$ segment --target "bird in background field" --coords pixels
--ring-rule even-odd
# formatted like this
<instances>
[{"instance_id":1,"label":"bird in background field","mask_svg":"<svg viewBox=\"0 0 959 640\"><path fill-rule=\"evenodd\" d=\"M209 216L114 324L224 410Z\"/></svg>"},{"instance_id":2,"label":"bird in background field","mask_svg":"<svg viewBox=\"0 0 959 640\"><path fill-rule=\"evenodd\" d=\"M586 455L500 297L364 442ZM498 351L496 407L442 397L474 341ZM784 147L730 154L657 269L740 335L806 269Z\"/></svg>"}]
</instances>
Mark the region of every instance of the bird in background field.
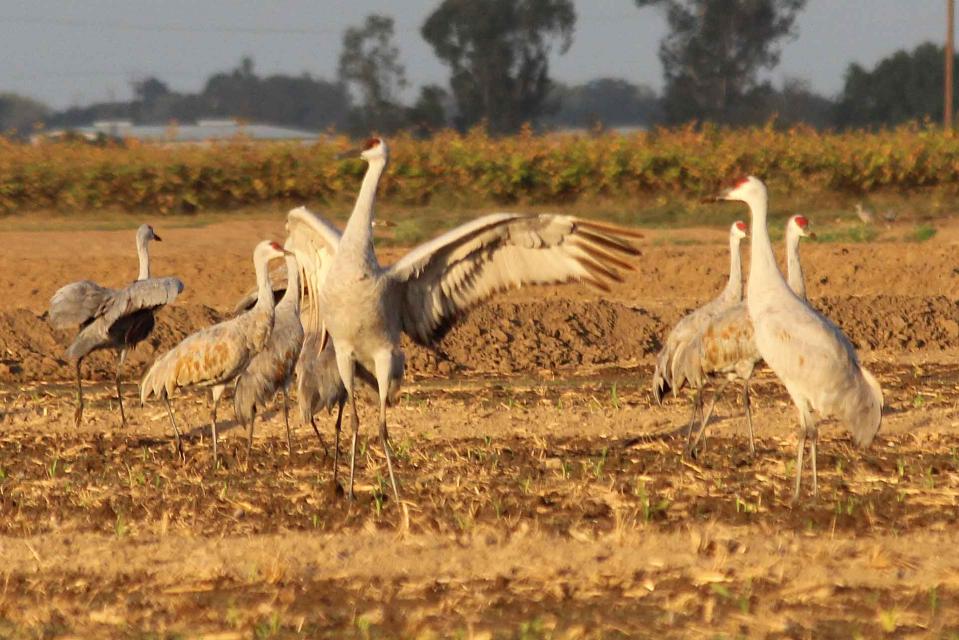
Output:
<instances>
[{"instance_id":1,"label":"bird in background field","mask_svg":"<svg viewBox=\"0 0 959 640\"><path fill-rule=\"evenodd\" d=\"M375 381L379 402L379 430L395 500L399 503L386 422L386 408L398 391L405 367L399 338L404 332L420 345L434 345L468 309L498 292L523 285L555 283L583 280L605 290L608 282L622 279L617 269L633 269L625 259L639 254L626 238L640 233L565 215L490 214L463 225L417 247L392 266L380 267L373 246L372 227L376 186L389 161L389 148L382 138L370 138L357 153L369 164L353 211L342 235L328 222L301 207L290 212L287 225L291 247L304 274L306 331L307 342L315 332L319 341L312 349L322 356L329 338L333 345L337 373L351 404L352 432L349 495L352 499L359 417L356 408L357 372L367 371Z\"/></svg>"},{"instance_id":2,"label":"bird in background field","mask_svg":"<svg viewBox=\"0 0 959 640\"><path fill-rule=\"evenodd\" d=\"M652 392L657 403L661 405L664 397L672 389L674 397L678 391L674 383L674 375L675 355L700 334L708 320L728 308L742 301L743 297L741 254L741 240L746 237L747 229L745 222L737 221L731 225L729 232L730 263L729 278L719 296L680 319L668 335L657 356L652 382ZM697 411L701 411L701 403L698 397L689 426L689 434L693 427Z\"/></svg>"},{"instance_id":3,"label":"bird in background field","mask_svg":"<svg viewBox=\"0 0 959 640\"><path fill-rule=\"evenodd\" d=\"M766 226L768 199L766 187L759 179L751 176L739 180L730 188L723 191L716 199L743 202L749 207L752 220L751 259L748 283L747 308L754 328L756 345L762 358L785 386L798 411L800 426L793 500L799 499L805 444L809 438L814 496L818 491L816 452L818 433L814 411L823 416L835 416L845 423L857 445L864 448L871 444L881 425L883 397L879 383L861 364L851 343L838 327L810 306L790 289L776 264Z\"/></svg>"},{"instance_id":4,"label":"bird in background field","mask_svg":"<svg viewBox=\"0 0 959 640\"><path fill-rule=\"evenodd\" d=\"M185 460L180 434L168 399L176 389L195 385L208 386L225 385L242 374L252 359L267 346L274 326L274 298L268 270L269 261L287 254L276 242L264 241L258 244L252 254L258 287L258 300L250 310L224 322L202 329L186 338L155 361L141 381L140 390L141 404L153 396L163 399L176 440L177 450L181 460ZM217 466L217 425L214 405L211 423L214 465ZM252 422L248 435L248 455L252 440Z\"/></svg>"},{"instance_id":5,"label":"bird in background field","mask_svg":"<svg viewBox=\"0 0 959 640\"><path fill-rule=\"evenodd\" d=\"M861 202L857 202L855 206L856 214L857 216L863 224L873 224L875 220L874 214L870 211L865 209L864 208Z\"/></svg>"},{"instance_id":6,"label":"bird in background field","mask_svg":"<svg viewBox=\"0 0 959 640\"><path fill-rule=\"evenodd\" d=\"M740 302L713 317L708 321L700 334L677 353L674 382L679 389L687 383L696 389L696 402L699 406L694 408L694 414L702 409L702 391L708 379L722 375L726 378L715 392L708 408L702 418L695 442L687 439L686 454L694 457L716 403L730 381L739 380L743 381L743 405L747 421L750 453L755 454L749 383L756 366L762 359L756 346L752 324L746 302ZM789 287L802 299L806 298L804 278L799 255L799 244L801 237L816 237L808 231L809 223L803 215L794 215L787 220L785 229L786 261Z\"/></svg>"},{"instance_id":7,"label":"bird in background field","mask_svg":"<svg viewBox=\"0 0 959 640\"><path fill-rule=\"evenodd\" d=\"M155 327L155 311L172 302L184 289L183 282L176 278L151 278L148 243L152 240L162 241L150 225L144 224L137 229L136 242L139 265L138 279L128 286L118 289L106 288L88 280L71 283L59 289L51 298L48 316L54 329L65 330L79 327L80 331L66 351L66 357L75 362L77 386L76 395L75 426L80 426L84 407L81 374L81 364L84 357L97 350L108 348L115 350L118 355L115 383L122 425L127 426L122 400L121 371L127 352L149 336Z\"/></svg>"}]
</instances>

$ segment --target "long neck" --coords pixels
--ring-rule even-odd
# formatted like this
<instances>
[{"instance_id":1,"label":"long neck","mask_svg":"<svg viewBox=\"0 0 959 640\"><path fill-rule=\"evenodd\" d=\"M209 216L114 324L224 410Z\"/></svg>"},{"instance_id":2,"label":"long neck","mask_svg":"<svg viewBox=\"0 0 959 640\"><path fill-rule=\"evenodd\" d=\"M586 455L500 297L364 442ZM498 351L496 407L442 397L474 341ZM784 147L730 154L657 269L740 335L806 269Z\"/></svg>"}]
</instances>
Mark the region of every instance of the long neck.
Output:
<instances>
[{"instance_id":1,"label":"long neck","mask_svg":"<svg viewBox=\"0 0 959 640\"><path fill-rule=\"evenodd\" d=\"M806 300L806 295L804 277L800 260L799 251L800 238L798 234L790 232L786 236L787 268L787 278L789 286L798 297Z\"/></svg>"},{"instance_id":2,"label":"long neck","mask_svg":"<svg viewBox=\"0 0 959 640\"><path fill-rule=\"evenodd\" d=\"M751 236L751 248L749 282L749 289L750 295L758 289L774 285L776 281L782 282L782 277L776 262L767 229L767 197L762 195L750 200L747 204L750 210L752 223Z\"/></svg>"},{"instance_id":3,"label":"long neck","mask_svg":"<svg viewBox=\"0 0 959 640\"><path fill-rule=\"evenodd\" d=\"M137 250L139 265L138 280L145 280L150 278L150 260L148 248L148 241L137 238Z\"/></svg>"},{"instance_id":4,"label":"long neck","mask_svg":"<svg viewBox=\"0 0 959 640\"><path fill-rule=\"evenodd\" d=\"M253 309L266 310L272 313L274 310L274 300L271 281L270 280L268 266L268 260L255 260L254 261L258 290L258 299Z\"/></svg>"},{"instance_id":5,"label":"long neck","mask_svg":"<svg viewBox=\"0 0 959 640\"><path fill-rule=\"evenodd\" d=\"M299 314L300 308L300 287L298 263L295 258L291 256L286 256L287 280L287 287L283 298L279 303L282 307L292 309L295 314Z\"/></svg>"},{"instance_id":6,"label":"long neck","mask_svg":"<svg viewBox=\"0 0 959 640\"><path fill-rule=\"evenodd\" d=\"M740 238L730 235L730 260L729 279L723 291L722 296L725 300L734 301L741 301L743 292Z\"/></svg>"},{"instance_id":7,"label":"long neck","mask_svg":"<svg viewBox=\"0 0 959 640\"><path fill-rule=\"evenodd\" d=\"M372 253L372 226L376 191L379 180L386 166L386 158L375 158L370 161L359 192L354 209L347 224L340 242L340 246L360 247Z\"/></svg>"}]
</instances>

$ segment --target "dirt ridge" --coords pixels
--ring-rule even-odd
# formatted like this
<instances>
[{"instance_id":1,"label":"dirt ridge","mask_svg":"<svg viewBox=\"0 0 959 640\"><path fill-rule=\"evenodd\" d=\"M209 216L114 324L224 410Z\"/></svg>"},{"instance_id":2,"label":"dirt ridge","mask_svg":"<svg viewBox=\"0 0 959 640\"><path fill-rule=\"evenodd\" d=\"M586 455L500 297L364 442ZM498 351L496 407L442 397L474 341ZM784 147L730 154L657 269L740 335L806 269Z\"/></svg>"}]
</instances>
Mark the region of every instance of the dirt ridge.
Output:
<instances>
[{"instance_id":1,"label":"dirt ridge","mask_svg":"<svg viewBox=\"0 0 959 640\"><path fill-rule=\"evenodd\" d=\"M594 302L557 298L540 301L496 302L480 306L465 317L433 352L406 341L408 371L411 375L432 376L456 373L527 374L586 366L627 366L646 362L655 354L671 325L687 310L676 306L638 307L605 299ZM814 306L836 322L858 348L898 351L959 348L959 304L944 296L920 297L897 295L831 296L812 300ZM54 331L41 316L24 309L0 312L0 383L71 380L72 368L61 356L72 335ZM148 341L128 356L128 376L137 378L155 357L195 330L224 318L226 314L203 305L177 305L161 311L157 329ZM116 360L110 352L98 352L84 361L84 379L112 380Z\"/></svg>"}]
</instances>

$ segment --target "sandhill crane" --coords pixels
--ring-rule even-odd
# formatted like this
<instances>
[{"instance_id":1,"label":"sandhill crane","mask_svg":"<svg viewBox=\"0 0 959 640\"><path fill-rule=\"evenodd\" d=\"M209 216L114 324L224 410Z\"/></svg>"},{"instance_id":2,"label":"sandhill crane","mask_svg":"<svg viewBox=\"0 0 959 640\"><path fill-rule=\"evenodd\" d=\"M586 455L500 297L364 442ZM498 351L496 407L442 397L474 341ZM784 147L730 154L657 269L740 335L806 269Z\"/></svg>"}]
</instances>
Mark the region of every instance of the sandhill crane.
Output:
<instances>
[{"instance_id":1,"label":"sandhill crane","mask_svg":"<svg viewBox=\"0 0 959 640\"><path fill-rule=\"evenodd\" d=\"M163 398L176 440L177 450L181 460L185 460L181 439L168 399L176 389L194 385L213 386L226 384L241 374L255 355L267 345L274 326L274 302L267 264L273 259L287 254L276 242L264 241L255 246L253 258L259 292L258 300L251 310L224 322L203 329L187 337L175 347L156 360L143 378L140 388L141 404L152 396ZM215 404L211 422L214 467L217 463L217 438ZM252 439L252 423L248 433L248 454Z\"/></svg>"},{"instance_id":2,"label":"sandhill crane","mask_svg":"<svg viewBox=\"0 0 959 640\"><path fill-rule=\"evenodd\" d=\"M237 379L234 395L234 407L237 418L242 424L248 425L248 431L252 434L257 407L263 407L279 391L282 395L284 420L286 429L288 450L292 453L287 392L303 345L304 334L300 319L300 297L299 272L295 258L291 254L286 256L287 281L283 296L275 308L274 326L265 348L255 355L241 375Z\"/></svg>"},{"instance_id":3,"label":"sandhill crane","mask_svg":"<svg viewBox=\"0 0 959 640\"><path fill-rule=\"evenodd\" d=\"M655 369L652 380L652 390L654 398L658 404L662 404L663 396L672 389L675 396L678 390L674 384L675 355L701 332L708 320L724 310L742 301L743 291L740 245L742 239L746 237L746 223L737 220L731 226L729 232L730 263L729 278L719 296L680 319L670 332L665 342L657 355ZM693 415L690 420L688 436L691 434L696 415L702 411L702 401L701 394L697 392Z\"/></svg>"},{"instance_id":4,"label":"sandhill crane","mask_svg":"<svg viewBox=\"0 0 959 640\"><path fill-rule=\"evenodd\" d=\"M54 328L64 330L77 327L81 330L66 351L66 357L75 362L77 384L76 393L75 426L79 426L84 408L81 375L81 362L90 352L107 348L117 351L118 357L115 380L122 425L126 427L126 419L122 401L121 370L127 352L149 336L154 329L156 310L173 301L184 288L183 282L175 278L151 278L148 244L150 240L162 241L149 224L143 224L137 230L136 243L139 265L138 280L123 288L114 290L88 280L80 281L61 287L51 298L48 317Z\"/></svg>"},{"instance_id":5,"label":"sandhill crane","mask_svg":"<svg viewBox=\"0 0 959 640\"><path fill-rule=\"evenodd\" d=\"M813 410L824 416L836 416L847 425L856 444L862 448L870 445L881 425L883 397L878 381L860 364L855 348L838 327L811 307L788 287L775 261L766 226L768 199L766 187L759 179L749 176L738 181L718 196L718 200L742 201L748 205L752 220L751 260L748 284L747 305L760 355L785 386L799 413L800 430L797 454L794 502L800 494L804 450L807 438L811 440L810 452L814 495L819 491L816 469L816 450L818 433Z\"/></svg>"},{"instance_id":6,"label":"sandhill crane","mask_svg":"<svg viewBox=\"0 0 959 640\"><path fill-rule=\"evenodd\" d=\"M875 219L874 214L870 211L863 208L862 203L856 203L855 208L857 216L863 224L870 224L874 223Z\"/></svg>"},{"instance_id":7,"label":"sandhill crane","mask_svg":"<svg viewBox=\"0 0 959 640\"><path fill-rule=\"evenodd\" d=\"M621 279L618 270L632 268L624 259L639 253L624 237L641 234L608 225L563 215L490 214L458 227L416 248L388 269L380 267L373 247L372 224L376 186L389 161L388 145L380 138L371 138L358 153L369 163L354 209L342 236L332 225L300 207L287 216L291 246L303 271L311 322L306 331L320 331L322 351L327 334L333 342L338 372L351 402L352 432L349 497L353 498L353 478L359 424L354 383L358 366L374 374L379 398L379 429L395 500L400 501L392 466L385 412L391 396L397 394L403 373L404 356L400 346L401 331L420 344L431 345L440 340L465 311L499 291L518 286L583 280L603 289L608 281Z\"/></svg>"},{"instance_id":8,"label":"sandhill crane","mask_svg":"<svg viewBox=\"0 0 959 640\"><path fill-rule=\"evenodd\" d=\"M694 454L704 433L717 399L721 396L729 382L740 379L743 383L743 403L748 429L750 453L755 453L749 389L749 382L756 366L762 359L756 346L753 329L745 302L741 302L711 318L698 336L687 344L676 356L676 387L680 389L687 380L697 391L697 398L701 398L701 391L708 378L724 375L725 380L716 391L704 416L694 442L687 441L686 454ZM799 242L802 237L815 237L808 230L808 221L803 215L794 215L787 220L785 231L786 258L789 287L802 299L806 298L804 277L799 256Z\"/></svg>"}]
</instances>

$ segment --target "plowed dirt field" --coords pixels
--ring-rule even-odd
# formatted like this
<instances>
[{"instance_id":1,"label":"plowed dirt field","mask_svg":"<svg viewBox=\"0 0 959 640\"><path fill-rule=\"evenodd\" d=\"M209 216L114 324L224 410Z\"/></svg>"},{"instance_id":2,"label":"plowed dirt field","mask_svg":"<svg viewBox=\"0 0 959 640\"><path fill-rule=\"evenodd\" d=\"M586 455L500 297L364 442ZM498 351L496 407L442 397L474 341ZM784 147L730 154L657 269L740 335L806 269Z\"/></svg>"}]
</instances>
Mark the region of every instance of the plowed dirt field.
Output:
<instances>
[{"instance_id":1,"label":"plowed dirt field","mask_svg":"<svg viewBox=\"0 0 959 640\"><path fill-rule=\"evenodd\" d=\"M762 370L752 385L758 452L749 456L739 390L731 387L719 401L704 451L694 461L681 457L683 438L670 435L688 420L689 394L656 406L648 389L655 354L673 322L722 288L729 267L724 231L711 229L648 233L634 272L607 294L579 286L522 289L497 298L466 316L435 353L408 345L407 380L399 402L389 415L405 512L393 503L369 402L362 403L356 502L349 502L332 491L333 417L319 417L323 442L294 417L293 451L288 451L279 404L258 423L251 458L230 409L221 409L222 466L214 470L209 445L209 391L195 390L174 399L179 421L189 431L186 463L177 461L163 404L138 405L135 383L155 357L193 330L224 317L253 280L250 250L260 238L283 238L283 216L264 216L195 227L153 224L165 241L152 245L154 275L179 275L188 290L159 316L156 334L128 357L123 390L131 426L120 429L113 388L114 355L103 352L83 362L88 409L80 429L73 427L73 373L62 354L71 336L52 331L42 316L51 293L63 283L85 278L116 287L137 273L132 231L0 231L0 557L0 637L241 638L346 637L574 638L583 637L952 637L959 628L959 224L940 220L938 234L927 242L814 243L801 248L811 302L845 330L883 386L886 404L882 430L870 450L857 450L839 422L823 422L819 450L819 495L790 504L797 434L795 409L774 376ZM382 250L382 262L395 260L401 249Z\"/></svg>"}]
</instances>

